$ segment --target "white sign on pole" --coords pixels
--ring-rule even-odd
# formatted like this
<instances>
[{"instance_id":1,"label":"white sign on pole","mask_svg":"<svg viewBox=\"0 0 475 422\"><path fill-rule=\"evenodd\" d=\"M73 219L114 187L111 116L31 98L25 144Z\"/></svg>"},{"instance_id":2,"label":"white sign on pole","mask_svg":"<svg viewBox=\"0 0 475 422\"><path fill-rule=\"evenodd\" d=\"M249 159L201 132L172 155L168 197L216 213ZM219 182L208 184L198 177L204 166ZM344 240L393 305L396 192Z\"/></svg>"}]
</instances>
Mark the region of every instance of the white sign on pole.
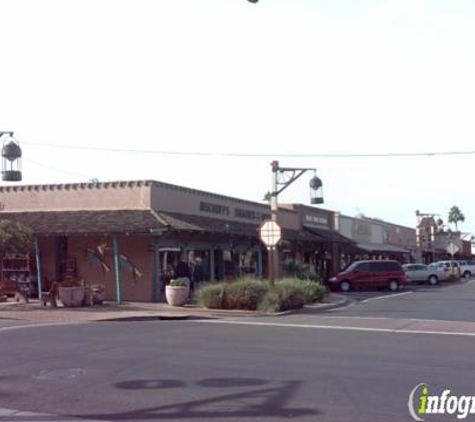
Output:
<instances>
[{"instance_id":1,"label":"white sign on pole","mask_svg":"<svg viewBox=\"0 0 475 422\"><path fill-rule=\"evenodd\" d=\"M448 253L452 255L452 256L458 252L460 248L452 242L450 242L446 249Z\"/></svg>"},{"instance_id":2,"label":"white sign on pole","mask_svg":"<svg viewBox=\"0 0 475 422\"><path fill-rule=\"evenodd\" d=\"M259 230L261 239L264 244L268 247L273 247L277 245L281 238L281 229L279 225L275 221L271 220L266 220L261 226Z\"/></svg>"}]
</instances>

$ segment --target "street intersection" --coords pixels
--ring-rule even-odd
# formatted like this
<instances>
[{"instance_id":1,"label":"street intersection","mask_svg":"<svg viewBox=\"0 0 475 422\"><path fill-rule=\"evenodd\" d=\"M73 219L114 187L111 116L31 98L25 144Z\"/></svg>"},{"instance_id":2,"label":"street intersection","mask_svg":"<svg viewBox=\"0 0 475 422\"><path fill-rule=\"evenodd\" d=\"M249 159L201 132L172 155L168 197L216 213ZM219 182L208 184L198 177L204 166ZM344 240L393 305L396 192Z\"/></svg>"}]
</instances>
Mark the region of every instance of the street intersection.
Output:
<instances>
[{"instance_id":1,"label":"street intersection","mask_svg":"<svg viewBox=\"0 0 475 422\"><path fill-rule=\"evenodd\" d=\"M420 383L427 383L434 390L449 389L460 395L475 395L475 363L473 357L475 342L475 283L470 282L436 287L422 287L393 294L385 292L355 292L348 306L322 311L314 307L283 316L251 316L220 318L198 318L181 321L68 322L0 320L0 421L189 421L277 421L284 418L300 421L396 421L411 420L408 408L409 393Z\"/></svg>"}]
</instances>

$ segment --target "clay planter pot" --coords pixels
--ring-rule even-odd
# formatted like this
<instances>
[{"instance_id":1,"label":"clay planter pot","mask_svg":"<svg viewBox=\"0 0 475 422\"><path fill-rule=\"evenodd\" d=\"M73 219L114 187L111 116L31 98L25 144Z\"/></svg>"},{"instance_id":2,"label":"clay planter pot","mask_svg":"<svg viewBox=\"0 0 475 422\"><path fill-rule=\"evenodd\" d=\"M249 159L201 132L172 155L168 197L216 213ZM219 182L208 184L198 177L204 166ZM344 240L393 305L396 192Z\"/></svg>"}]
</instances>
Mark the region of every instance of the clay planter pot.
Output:
<instances>
[{"instance_id":1,"label":"clay planter pot","mask_svg":"<svg viewBox=\"0 0 475 422\"><path fill-rule=\"evenodd\" d=\"M65 307L77 307L82 306L84 301L86 292L84 287L59 287L58 294L59 298Z\"/></svg>"},{"instance_id":2,"label":"clay planter pot","mask_svg":"<svg viewBox=\"0 0 475 422\"><path fill-rule=\"evenodd\" d=\"M85 301L85 306L102 305L106 298L105 291L86 290Z\"/></svg>"},{"instance_id":3,"label":"clay planter pot","mask_svg":"<svg viewBox=\"0 0 475 422\"><path fill-rule=\"evenodd\" d=\"M165 288L166 299L168 304L172 306L181 306L185 305L188 300L189 290L189 286L174 286L167 285Z\"/></svg>"}]
</instances>

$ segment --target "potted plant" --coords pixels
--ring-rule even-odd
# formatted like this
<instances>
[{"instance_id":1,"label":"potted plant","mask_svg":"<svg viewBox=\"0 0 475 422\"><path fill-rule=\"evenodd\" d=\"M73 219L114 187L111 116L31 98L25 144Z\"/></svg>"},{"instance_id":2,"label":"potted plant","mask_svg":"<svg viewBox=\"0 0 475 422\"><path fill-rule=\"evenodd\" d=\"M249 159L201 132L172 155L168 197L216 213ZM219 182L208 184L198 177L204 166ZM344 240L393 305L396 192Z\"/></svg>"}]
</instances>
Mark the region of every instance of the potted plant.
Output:
<instances>
[{"instance_id":1,"label":"potted plant","mask_svg":"<svg viewBox=\"0 0 475 422\"><path fill-rule=\"evenodd\" d=\"M105 300L106 295L105 294L105 285L103 284L92 284L87 286L86 295L86 305L88 306L97 305L101 305Z\"/></svg>"},{"instance_id":2,"label":"potted plant","mask_svg":"<svg viewBox=\"0 0 475 422\"><path fill-rule=\"evenodd\" d=\"M59 283L58 291L58 295L59 299L65 307L78 307L83 305L85 298L86 290L82 282L77 282L69 281Z\"/></svg>"},{"instance_id":3,"label":"potted plant","mask_svg":"<svg viewBox=\"0 0 475 422\"><path fill-rule=\"evenodd\" d=\"M181 277L183 278L172 279L169 284L165 287L165 291L167 303L172 306L183 306L187 302L189 294L190 288L190 280L186 277Z\"/></svg>"}]
</instances>

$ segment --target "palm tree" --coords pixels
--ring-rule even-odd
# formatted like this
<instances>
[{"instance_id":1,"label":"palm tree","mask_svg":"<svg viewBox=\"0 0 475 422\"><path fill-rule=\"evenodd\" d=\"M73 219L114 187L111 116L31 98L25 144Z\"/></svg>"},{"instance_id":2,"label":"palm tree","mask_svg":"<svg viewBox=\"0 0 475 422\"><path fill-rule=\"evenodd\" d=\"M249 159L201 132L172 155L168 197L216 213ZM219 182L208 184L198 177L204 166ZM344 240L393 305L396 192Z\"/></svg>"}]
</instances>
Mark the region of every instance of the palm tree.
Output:
<instances>
[{"instance_id":1,"label":"palm tree","mask_svg":"<svg viewBox=\"0 0 475 422\"><path fill-rule=\"evenodd\" d=\"M448 222L451 223L455 224L456 231L458 231L458 222L463 222L465 221L465 217L463 213L461 211L458 206L452 206L450 210L449 211L448 218Z\"/></svg>"}]
</instances>

